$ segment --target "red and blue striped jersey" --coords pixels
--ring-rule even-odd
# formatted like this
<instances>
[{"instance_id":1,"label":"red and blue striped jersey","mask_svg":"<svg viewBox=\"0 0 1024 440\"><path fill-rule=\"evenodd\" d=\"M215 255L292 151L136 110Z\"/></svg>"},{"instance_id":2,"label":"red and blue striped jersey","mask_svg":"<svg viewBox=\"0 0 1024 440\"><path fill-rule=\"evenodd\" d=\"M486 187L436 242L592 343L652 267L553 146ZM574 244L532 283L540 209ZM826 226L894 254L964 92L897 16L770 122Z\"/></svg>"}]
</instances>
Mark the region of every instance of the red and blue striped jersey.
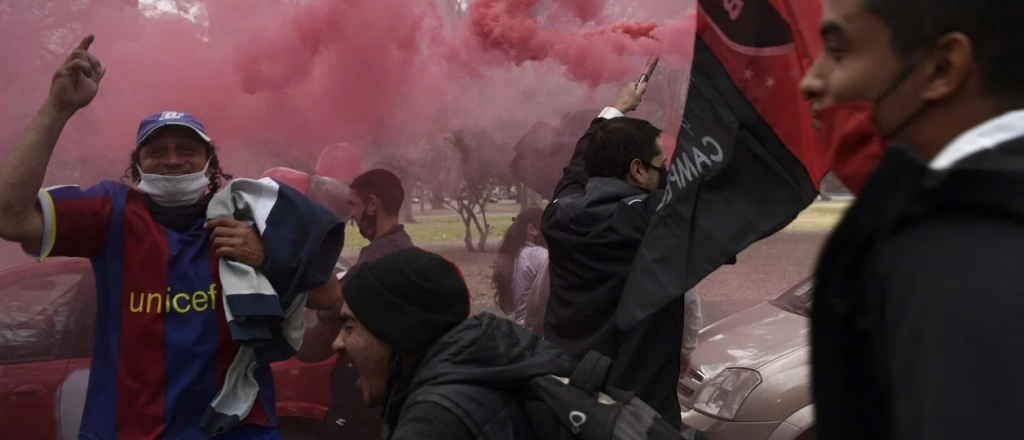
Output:
<instances>
[{"instance_id":1,"label":"red and blue striped jersey","mask_svg":"<svg viewBox=\"0 0 1024 440\"><path fill-rule=\"evenodd\" d=\"M73 186L55 187L40 191L39 202L44 219L44 235L40 259L53 255L90 258L94 269L98 296L94 345L86 403L79 438L85 440L196 440L209 438L198 428L200 419L220 389L238 348L231 338L223 308L223 294L218 274L218 259L212 252L208 233L203 229L203 217L183 231L171 230L155 222L144 202L145 195L120 183L104 182L85 191ZM243 424L275 427L273 378L269 365L260 365L254 374L259 384L259 396Z\"/></svg>"}]
</instances>

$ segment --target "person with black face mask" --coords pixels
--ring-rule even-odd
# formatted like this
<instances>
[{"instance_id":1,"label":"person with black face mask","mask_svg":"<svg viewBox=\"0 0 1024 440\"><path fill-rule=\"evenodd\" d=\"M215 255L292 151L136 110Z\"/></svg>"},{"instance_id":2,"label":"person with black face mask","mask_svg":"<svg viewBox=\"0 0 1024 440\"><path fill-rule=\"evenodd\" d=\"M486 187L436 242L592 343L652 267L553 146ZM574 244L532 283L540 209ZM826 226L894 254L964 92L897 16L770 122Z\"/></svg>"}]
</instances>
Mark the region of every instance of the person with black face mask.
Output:
<instances>
[{"instance_id":1,"label":"person with black face mask","mask_svg":"<svg viewBox=\"0 0 1024 440\"><path fill-rule=\"evenodd\" d=\"M811 334L813 384L817 437L827 439L1006 439L1022 437L1018 417L1024 409L1024 353L1022 343L1024 221L1024 33L1019 29L1024 3L1019 0L825 0L821 29L825 49L806 74L801 89L812 103L835 174L859 196L825 245L817 270Z\"/></svg>"},{"instance_id":2,"label":"person with black face mask","mask_svg":"<svg viewBox=\"0 0 1024 440\"><path fill-rule=\"evenodd\" d=\"M401 180L392 172L382 169L374 169L357 176L349 186L349 205L352 220L362 236L371 242L361 250L356 262L339 281L343 286L347 279L365 264L400 250L415 247L399 220L399 214L405 195ZM320 438L325 439L365 439L369 440L382 438L384 425L380 415L381 409L368 407L363 401L357 383L360 376L348 357L340 354L331 376L331 405L325 417ZM296 356L304 362L322 362L334 354L331 345L341 330L340 309L329 312L318 312L318 323L307 327L303 344Z\"/></svg>"},{"instance_id":3,"label":"person with black face mask","mask_svg":"<svg viewBox=\"0 0 1024 440\"><path fill-rule=\"evenodd\" d=\"M601 112L578 142L574 153L542 218L541 229L549 248L550 293L545 319L544 337L579 359L592 350L614 359L608 385L635 392L667 421L677 427L681 424L679 403L675 393L681 360L683 307L681 299L674 302L625 333L616 326L615 312L639 247L666 185L666 157L659 130L649 122L623 116L637 108L646 92L647 82L637 86L632 83L625 85L614 105ZM626 337L634 346L626 351L644 356L617 356Z\"/></svg>"}]
</instances>

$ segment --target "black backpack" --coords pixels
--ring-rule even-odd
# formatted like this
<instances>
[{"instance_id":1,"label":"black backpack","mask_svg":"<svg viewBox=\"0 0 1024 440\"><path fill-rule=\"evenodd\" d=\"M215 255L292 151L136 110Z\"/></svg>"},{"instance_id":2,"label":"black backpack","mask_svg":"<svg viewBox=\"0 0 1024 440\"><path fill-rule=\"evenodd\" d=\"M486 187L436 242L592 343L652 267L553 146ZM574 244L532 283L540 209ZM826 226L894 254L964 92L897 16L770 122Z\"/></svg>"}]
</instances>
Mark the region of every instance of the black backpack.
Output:
<instances>
[{"instance_id":1,"label":"black backpack","mask_svg":"<svg viewBox=\"0 0 1024 440\"><path fill-rule=\"evenodd\" d=\"M589 352L568 379L555 376L541 376L529 381L525 409L539 438L546 440L577 439L584 440L640 440L644 439L663 440L685 439L682 433L663 420L658 413L631 392L625 392L605 386L612 360L596 352Z\"/></svg>"}]
</instances>

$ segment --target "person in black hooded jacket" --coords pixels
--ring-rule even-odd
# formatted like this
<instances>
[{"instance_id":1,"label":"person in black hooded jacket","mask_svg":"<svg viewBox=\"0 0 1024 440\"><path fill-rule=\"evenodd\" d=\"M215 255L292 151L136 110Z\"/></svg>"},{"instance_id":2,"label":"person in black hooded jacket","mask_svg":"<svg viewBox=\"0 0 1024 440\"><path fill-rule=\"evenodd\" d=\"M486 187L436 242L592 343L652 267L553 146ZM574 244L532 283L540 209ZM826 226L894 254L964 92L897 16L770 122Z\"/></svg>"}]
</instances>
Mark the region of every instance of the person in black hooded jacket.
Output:
<instances>
[{"instance_id":1,"label":"person in black hooded jacket","mask_svg":"<svg viewBox=\"0 0 1024 440\"><path fill-rule=\"evenodd\" d=\"M616 324L615 314L635 258L651 219L661 200L667 177L666 158L659 130L649 122L623 116L638 107L647 87L646 82L637 87L631 83L625 86L613 106L604 109L578 142L571 160L556 188L553 200L544 212L541 229L549 248L550 293L545 318L544 336L580 360L592 349L614 360L608 384L619 389L632 391L651 406L668 422L677 428L681 426L680 405L675 391L682 363L683 295L632 328L622 331Z\"/></svg>"},{"instance_id":2,"label":"person in black hooded jacket","mask_svg":"<svg viewBox=\"0 0 1024 440\"><path fill-rule=\"evenodd\" d=\"M540 339L514 322L484 314L469 318L469 293L459 269L441 256L415 248L398 251L366 264L350 277L343 289L345 301L341 314L343 326L334 344L335 349L348 355L360 375L358 386L369 406L382 405L391 440L452 439L491 439L530 440L538 438L522 404L512 390L523 387L532 378L551 374L567 377L573 372L575 361L556 346Z\"/></svg>"},{"instance_id":3,"label":"person in black hooded jacket","mask_svg":"<svg viewBox=\"0 0 1024 440\"><path fill-rule=\"evenodd\" d=\"M1024 33L1019 29L1024 6L1020 0L825 0L821 29L826 49L808 72L801 87L815 110L837 176L859 196L829 240L818 264L812 322L812 372L818 436L825 439L1020 439L1019 415L1024 411L1024 324L1024 270L1024 69Z\"/></svg>"}]
</instances>

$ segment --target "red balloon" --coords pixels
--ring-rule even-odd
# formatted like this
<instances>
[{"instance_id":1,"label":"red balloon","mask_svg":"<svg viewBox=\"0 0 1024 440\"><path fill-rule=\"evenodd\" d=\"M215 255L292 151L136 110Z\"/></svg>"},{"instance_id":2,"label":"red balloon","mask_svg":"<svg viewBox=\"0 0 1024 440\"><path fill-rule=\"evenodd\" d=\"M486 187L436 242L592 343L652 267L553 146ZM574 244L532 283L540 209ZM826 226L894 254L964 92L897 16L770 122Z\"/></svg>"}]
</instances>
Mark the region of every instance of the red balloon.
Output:
<instances>
[{"instance_id":1,"label":"red balloon","mask_svg":"<svg viewBox=\"0 0 1024 440\"><path fill-rule=\"evenodd\" d=\"M362 162L362 158L361 151L356 147L349 144L341 143L336 145L326 148L321 154L315 169L314 175L332 178L340 182L347 182L355 178L360 173Z\"/></svg>"},{"instance_id":2,"label":"red balloon","mask_svg":"<svg viewBox=\"0 0 1024 440\"><path fill-rule=\"evenodd\" d=\"M301 193L305 195L309 187L310 175L306 173L290 168L284 167L275 167L264 172L261 178L269 177L281 183L291 187Z\"/></svg>"}]
</instances>

